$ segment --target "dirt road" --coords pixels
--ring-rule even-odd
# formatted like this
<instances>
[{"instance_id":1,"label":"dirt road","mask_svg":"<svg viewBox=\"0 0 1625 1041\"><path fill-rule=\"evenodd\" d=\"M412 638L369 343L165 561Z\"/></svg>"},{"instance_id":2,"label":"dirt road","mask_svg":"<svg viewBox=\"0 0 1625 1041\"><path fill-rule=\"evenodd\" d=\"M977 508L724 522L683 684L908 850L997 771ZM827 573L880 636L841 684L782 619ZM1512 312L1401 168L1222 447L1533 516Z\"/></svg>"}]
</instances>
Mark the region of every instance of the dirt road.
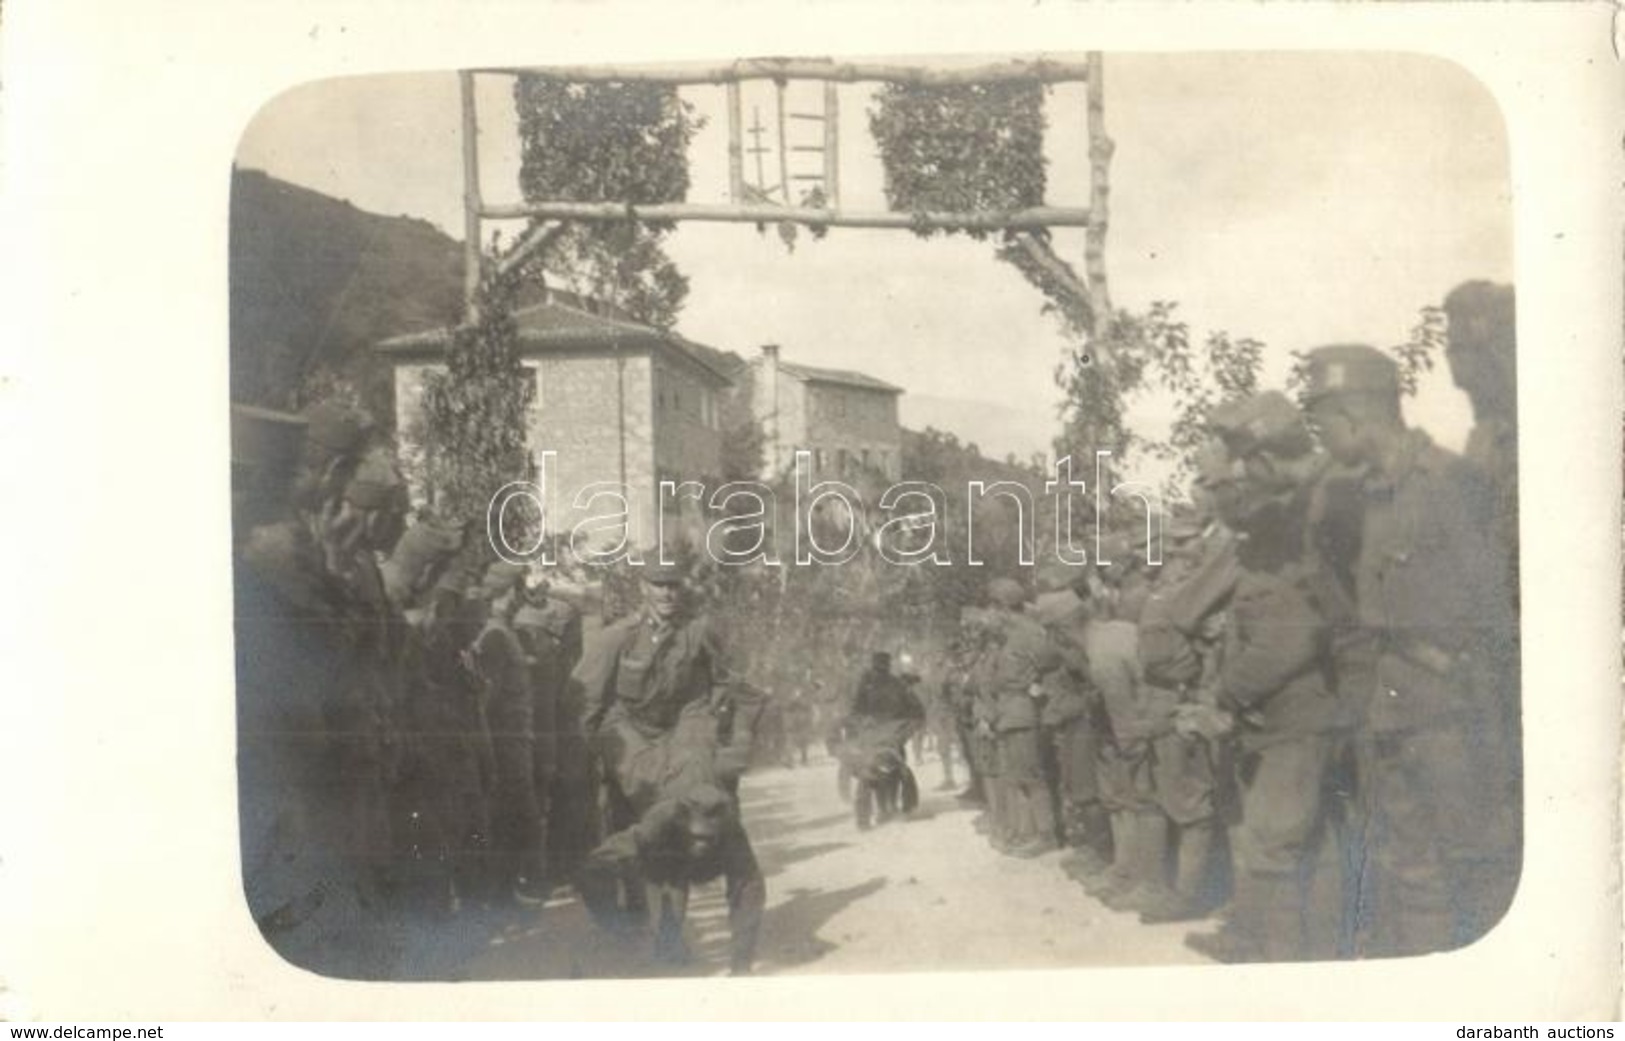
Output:
<instances>
[{"instance_id":1,"label":"dirt road","mask_svg":"<svg viewBox=\"0 0 1625 1041\"><path fill-rule=\"evenodd\" d=\"M806 767L769 769L747 775L742 792L743 815L767 881L768 901L756 972L779 974L1058 968L1094 965L1189 964L1205 960L1181 944L1190 925L1144 926L1131 914L1112 912L1091 899L1058 868L1059 852L1025 861L998 855L972 828L974 813L937 788L942 775L934 758L918 766L923 802L912 818L859 833L849 807L837 797L834 762L824 757ZM688 933L695 963L677 968L653 964L644 945L614 940L594 929L580 905L565 892L540 909L482 912L413 930L406 959L420 976L445 979L549 979L721 974L727 963L727 928L720 881L694 891Z\"/></svg>"}]
</instances>

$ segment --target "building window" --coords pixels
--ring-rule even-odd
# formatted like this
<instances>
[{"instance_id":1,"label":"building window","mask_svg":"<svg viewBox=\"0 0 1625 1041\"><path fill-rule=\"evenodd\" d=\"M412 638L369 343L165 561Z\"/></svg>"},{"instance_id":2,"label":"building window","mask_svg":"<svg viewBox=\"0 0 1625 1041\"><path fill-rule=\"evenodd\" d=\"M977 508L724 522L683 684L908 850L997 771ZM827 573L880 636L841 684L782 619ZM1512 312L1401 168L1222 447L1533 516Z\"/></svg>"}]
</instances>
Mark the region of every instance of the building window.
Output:
<instances>
[{"instance_id":1,"label":"building window","mask_svg":"<svg viewBox=\"0 0 1625 1041\"><path fill-rule=\"evenodd\" d=\"M820 474L824 473L827 466L825 449L817 448L813 450L814 474Z\"/></svg>"},{"instance_id":2,"label":"building window","mask_svg":"<svg viewBox=\"0 0 1625 1041\"><path fill-rule=\"evenodd\" d=\"M848 454L846 449L836 449L836 464L838 476L845 476L848 468Z\"/></svg>"}]
</instances>

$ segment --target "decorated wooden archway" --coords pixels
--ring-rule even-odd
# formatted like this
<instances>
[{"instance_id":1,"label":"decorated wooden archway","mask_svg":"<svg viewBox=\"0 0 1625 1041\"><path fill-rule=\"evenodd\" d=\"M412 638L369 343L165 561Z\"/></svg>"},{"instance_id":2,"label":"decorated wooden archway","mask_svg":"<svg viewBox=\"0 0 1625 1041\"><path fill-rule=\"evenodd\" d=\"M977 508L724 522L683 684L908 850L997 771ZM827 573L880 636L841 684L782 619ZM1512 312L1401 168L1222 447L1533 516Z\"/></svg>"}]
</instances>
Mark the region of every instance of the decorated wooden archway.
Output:
<instances>
[{"instance_id":1,"label":"decorated wooden archway","mask_svg":"<svg viewBox=\"0 0 1625 1041\"><path fill-rule=\"evenodd\" d=\"M472 309L482 279L494 265L500 273L515 269L546 241L545 222L534 225L499 260L488 261L481 249L484 220L684 222L693 221L916 230L1005 231L1052 283L1079 302L1089 316L1090 333L1096 332L1111 315L1105 260L1112 141L1105 132L1102 55L1090 51L1084 61L1020 60L956 69L910 64L869 64L793 58L755 58L714 66L561 66L482 68L461 72L465 234L465 294ZM841 206L837 84L875 82L925 87L1007 83L1085 83L1090 195L1087 207L1038 205L1019 209L911 212L899 210L856 211ZM727 90L729 190L725 204L537 199L518 203L487 202L480 189L475 78L482 75L538 78L565 83L654 83L672 87L716 84ZM818 154L820 169L805 175L790 172L785 129L792 118L822 122L823 142L803 150ZM759 114L747 128L741 102L741 85L749 81L772 81L777 101L773 128L761 126ZM1084 276L1053 251L1043 231L1066 226L1085 229ZM753 155L760 169L763 132L776 131L779 181L769 191L760 172L754 187L745 177L745 156ZM822 84L822 111L800 114L786 110L787 86L800 81ZM811 206L793 195L789 186L796 176L817 183Z\"/></svg>"}]
</instances>

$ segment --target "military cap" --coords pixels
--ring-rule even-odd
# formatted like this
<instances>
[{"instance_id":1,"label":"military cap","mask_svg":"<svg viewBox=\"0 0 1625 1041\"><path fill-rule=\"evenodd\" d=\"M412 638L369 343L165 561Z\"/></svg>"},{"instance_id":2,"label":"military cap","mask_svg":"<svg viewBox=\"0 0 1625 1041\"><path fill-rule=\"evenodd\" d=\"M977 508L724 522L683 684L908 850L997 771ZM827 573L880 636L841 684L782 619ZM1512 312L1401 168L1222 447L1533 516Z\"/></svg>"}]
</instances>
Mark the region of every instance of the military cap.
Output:
<instances>
[{"instance_id":1,"label":"military cap","mask_svg":"<svg viewBox=\"0 0 1625 1041\"><path fill-rule=\"evenodd\" d=\"M1313 447L1313 441L1301 411L1280 391L1267 391L1225 402L1215 407L1209 415L1209 421L1214 431L1237 456L1244 458L1262 449L1293 458L1307 454Z\"/></svg>"},{"instance_id":2,"label":"military cap","mask_svg":"<svg viewBox=\"0 0 1625 1041\"><path fill-rule=\"evenodd\" d=\"M403 508L409 505L405 485L394 459L393 452L385 447L379 446L366 453L344 491L344 500L364 509L384 509L392 506Z\"/></svg>"},{"instance_id":3,"label":"military cap","mask_svg":"<svg viewBox=\"0 0 1625 1041\"><path fill-rule=\"evenodd\" d=\"M1020 583L1008 577L1000 577L992 580L988 585L987 594L990 601L1000 606L1010 608L1018 608L1026 602L1027 598L1026 592Z\"/></svg>"},{"instance_id":4,"label":"military cap","mask_svg":"<svg viewBox=\"0 0 1625 1041\"><path fill-rule=\"evenodd\" d=\"M514 589L521 587L528 570L527 565L497 560L488 567L480 583L480 594L489 599L494 599Z\"/></svg>"},{"instance_id":5,"label":"military cap","mask_svg":"<svg viewBox=\"0 0 1625 1041\"><path fill-rule=\"evenodd\" d=\"M875 665L889 665L891 662L891 653L884 651L876 651L871 653L871 662Z\"/></svg>"},{"instance_id":6,"label":"military cap","mask_svg":"<svg viewBox=\"0 0 1625 1041\"><path fill-rule=\"evenodd\" d=\"M309 407L301 414L307 425L307 440L325 450L331 455L349 455L359 452L372 432L373 425L371 417L364 411L332 401L323 401Z\"/></svg>"},{"instance_id":7,"label":"military cap","mask_svg":"<svg viewBox=\"0 0 1625 1041\"><path fill-rule=\"evenodd\" d=\"M1365 345L1332 345L1314 349L1307 355L1307 386L1303 396L1305 402L1313 402L1327 397L1352 393L1368 393L1398 395L1400 390L1398 367L1394 360L1375 348Z\"/></svg>"},{"instance_id":8,"label":"military cap","mask_svg":"<svg viewBox=\"0 0 1625 1041\"><path fill-rule=\"evenodd\" d=\"M234 466L255 470L290 470L298 459L302 444L307 435L307 421L300 416L248 405L232 404L230 413L231 461Z\"/></svg>"},{"instance_id":9,"label":"military cap","mask_svg":"<svg viewBox=\"0 0 1625 1041\"><path fill-rule=\"evenodd\" d=\"M644 582L659 585L680 585L684 583L686 577L683 569L678 565L656 561L642 567L641 577Z\"/></svg>"}]
</instances>

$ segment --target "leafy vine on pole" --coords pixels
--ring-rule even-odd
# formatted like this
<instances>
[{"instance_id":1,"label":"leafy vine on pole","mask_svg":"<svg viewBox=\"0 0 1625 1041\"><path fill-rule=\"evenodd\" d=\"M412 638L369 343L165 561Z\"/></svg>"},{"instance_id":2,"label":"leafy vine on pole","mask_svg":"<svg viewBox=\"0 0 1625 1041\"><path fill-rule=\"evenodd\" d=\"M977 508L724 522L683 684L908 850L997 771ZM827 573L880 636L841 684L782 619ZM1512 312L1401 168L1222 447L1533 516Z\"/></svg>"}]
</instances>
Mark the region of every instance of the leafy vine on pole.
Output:
<instances>
[{"instance_id":1,"label":"leafy vine on pole","mask_svg":"<svg viewBox=\"0 0 1625 1041\"><path fill-rule=\"evenodd\" d=\"M444 371L425 374L419 439L423 452L423 472L436 512L458 521L483 523L493 496L507 483L532 479L533 467L529 438L529 412L534 402L535 384L523 364L512 308L520 277L517 272L489 275L481 284L472 321L452 330ZM534 537L537 518L524 515L518 503L505 519L513 539Z\"/></svg>"},{"instance_id":2,"label":"leafy vine on pole","mask_svg":"<svg viewBox=\"0 0 1625 1041\"><path fill-rule=\"evenodd\" d=\"M705 122L671 85L643 82L573 83L523 75L516 78L514 92L521 147L520 187L527 201L613 202L644 205L684 201L690 185L686 147ZM639 322L664 330L673 328L688 291L688 282L663 249L672 225L632 221L534 223L522 240L535 248L527 268L537 269L583 297L610 302Z\"/></svg>"}]
</instances>

